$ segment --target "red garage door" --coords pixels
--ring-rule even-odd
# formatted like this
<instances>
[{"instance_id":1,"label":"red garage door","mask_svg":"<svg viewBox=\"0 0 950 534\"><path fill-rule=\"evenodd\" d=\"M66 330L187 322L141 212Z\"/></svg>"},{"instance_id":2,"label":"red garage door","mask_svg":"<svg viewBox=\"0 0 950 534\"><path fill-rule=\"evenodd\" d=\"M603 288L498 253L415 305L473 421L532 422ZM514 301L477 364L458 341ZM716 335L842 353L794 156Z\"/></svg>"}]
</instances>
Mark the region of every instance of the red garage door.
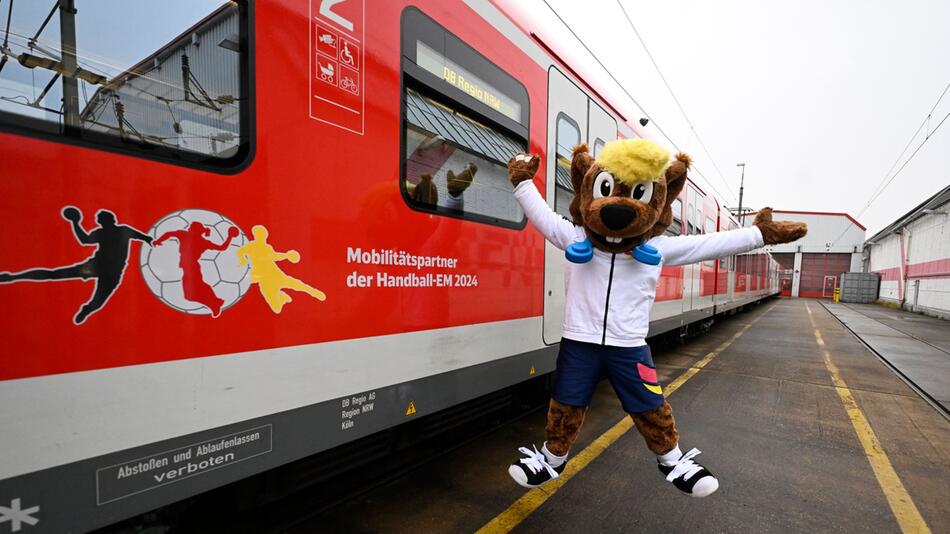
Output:
<instances>
[{"instance_id":1,"label":"red garage door","mask_svg":"<svg viewBox=\"0 0 950 534\"><path fill-rule=\"evenodd\" d=\"M840 281L840 274L850 271L851 254L815 253L805 253L802 258L799 297L822 297L831 298L834 288Z\"/></svg>"}]
</instances>

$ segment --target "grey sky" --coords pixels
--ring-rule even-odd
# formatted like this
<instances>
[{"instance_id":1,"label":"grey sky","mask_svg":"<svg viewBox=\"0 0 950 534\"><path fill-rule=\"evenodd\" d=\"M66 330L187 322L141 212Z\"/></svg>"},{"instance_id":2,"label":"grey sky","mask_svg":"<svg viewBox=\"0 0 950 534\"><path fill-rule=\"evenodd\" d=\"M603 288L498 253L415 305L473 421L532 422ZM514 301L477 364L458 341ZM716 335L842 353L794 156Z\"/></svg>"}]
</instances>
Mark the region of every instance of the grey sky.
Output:
<instances>
[{"instance_id":1,"label":"grey sky","mask_svg":"<svg viewBox=\"0 0 950 534\"><path fill-rule=\"evenodd\" d=\"M950 80L950 2L944 0L874 1L807 0L794 2L729 0L714 2L691 0L644 2L623 0L623 4L736 197L739 189L738 161L747 163L744 205L808 211L844 211L857 216ZM548 0L671 138L694 157L699 168L733 207L736 202L686 123L624 17L616 0ZM949 119L874 203L859 218L870 236L950 182L950 123ZM931 129L950 112L950 92L933 113ZM542 0L525 0L538 4L534 12L558 26ZM908 150L908 154L924 139L922 132ZM665 143L654 125L648 130Z\"/></svg>"}]
</instances>

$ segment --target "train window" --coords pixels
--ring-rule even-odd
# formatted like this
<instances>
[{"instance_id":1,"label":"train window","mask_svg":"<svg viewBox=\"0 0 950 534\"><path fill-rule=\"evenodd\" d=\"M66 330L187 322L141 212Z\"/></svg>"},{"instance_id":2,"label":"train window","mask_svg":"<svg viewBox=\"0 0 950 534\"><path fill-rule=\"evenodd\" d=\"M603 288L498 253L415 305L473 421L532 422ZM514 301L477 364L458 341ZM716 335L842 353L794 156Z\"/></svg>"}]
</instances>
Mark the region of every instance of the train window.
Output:
<instances>
[{"instance_id":1,"label":"train window","mask_svg":"<svg viewBox=\"0 0 950 534\"><path fill-rule=\"evenodd\" d=\"M555 211L568 219L572 219L569 209L571 203L575 195L570 174L572 153L573 147L580 143L580 133L577 123L561 112L557 119L556 142L556 158L555 175L556 179L555 196Z\"/></svg>"},{"instance_id":2,"label":"train window","mask_svg":"<svg viewBox=\"0 0 950 534\"><path fill-rule=\"evenodd\" d=\"M513 228L522 228L525 223L524 213L515 199L507 174L507 162L513 155L527 150L528 93L519 82L415 8L407 8L402 15L403 84L401 189L408 205L419 210Z\"/></svg>"},{"instance_id":3,"label":"train window","mask_svg":"<svg viewBox=\"0 0 950 534\"><path fill-rule=\"evenodd\" d=\"M671 205L673 220L672 224L666 229L665 234L671 236L682 235L682 209L683 205L681 199L676 198Z\"/></svg>"},{"instance_id":4,"label":"train window","mask_svg":"<svg viewBox=\"0 0 950 534\"><path fill-rule=\"evenodd\" d=\"M406 92L405 163L405 188L412 201L422 207L443 208L513 223L521 223L523 212L513 195L507 172L507 159L524 149L518 142L441 103L426 97L408 88Z\"/></svg>"},{"instance_id":5,"label":"train window","mask_svg":"<svg viewBox=\"0 0 950 534\"><path fill-rule=\"evenodd\" d=\"M248 79L248 2L213 0L170 0L161 2L82 2L63 0L56 2L17 2L0 28L3 40L0 64L0 124L2 128L85 145L89 144L158 159L228 169L244 163L250 153L250 109Z\"/></svg>"},{"instance_id":6,"label":"train window","mask_svg":"<svg viewBox=\"0 0 950 534\"><path fill-rule=\"evenodd\" d=\"M703 233L714 233L716 230L716 224L714 220L709 217L705 217L705 224L703 229ZM708 260L703 263L709 267L715 267L715 260Z\"/></svg>"},{"instance_id":7,"label":"train window","mask_svg":"<svg viewBox=\"0 0 950 534\"><path fill-rule=\"evenodd\" d=\"M688 207L686 216L687 218L687 235L694 235L702 233L700 218L701 216L701 204L696 205L703 200L696 197L698 197L697 191L691 187L687 187L687 195Z\"/></svg>"},{"instance_id":8,"label":"train window","mask_svg":"<svg viewBox=\"0 0 950 534\"><path fill-rule=\"evenodd\" d=\"M596 138L593 144L593 155L595 159L596 159L601 151L605 145L605 141L599 138Z\"/></svg>"}]
</instances>

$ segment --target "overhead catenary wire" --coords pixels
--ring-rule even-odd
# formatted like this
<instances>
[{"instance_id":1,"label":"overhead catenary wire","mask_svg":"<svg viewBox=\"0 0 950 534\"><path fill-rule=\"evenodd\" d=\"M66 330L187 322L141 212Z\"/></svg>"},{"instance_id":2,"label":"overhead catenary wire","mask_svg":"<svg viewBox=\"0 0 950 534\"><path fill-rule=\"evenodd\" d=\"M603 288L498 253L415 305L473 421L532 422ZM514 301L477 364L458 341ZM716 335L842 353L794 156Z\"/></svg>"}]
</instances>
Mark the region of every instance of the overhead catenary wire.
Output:
<instances>
[{"instance_id":1,"label":"overhead catenary wire","mask_svg":"<svg viewBox=\"0 0 950 534\"><path fill-rule=\"evenodd\" d=\"M932 131L927 135L914 151L887 182L868 203L865 209L873 203L900 174L907 165L927 142L936 132L950 116L950 112L948 112ZM863 215L864 210L860 211Z\"/></svg>"},{"instance_id":2,"label":"overhead catenary wire","mask_svg":"<svg viewBox=\"0 0 950 534\"><path fill-rule=\"evenodd\" d=\"M917 147L891 176L891 172L906 152L922 128L930 122L933 113L950 88L950 82L937 99L926 116L903 149L901 153L882 180L875 189L868 201L856 216L855 218L859 218L900 174L903 170L929 140L939 129L950 116L950 112L946 115L941 120L933 129L929 129L925 137ZM846 233L850 226L848 226L832 242L833 246Z\"/></svg>"},{"instance_id":3,"label":"overhead catenary wire","mask_svg":"<svg viewBox=\"0 0 950 534\"><path fill-rule=\"evenodd\" d=\"M950 84L949 82L928 113L915 131L911 136L907 143L899 155L885 174L882 179L872 191L871 197L858 215L859 216L868 208L873 200L877 198L878 192L882 186L897 166L901 159L907 151L910 146L919 133L930 120L932 116L933 112L950 89ZM934 130L927 132L927 137L933 134Z\"/></svg>"},{"instance_id":4,"label":"overhead catenary wire","mask_svg":"<svg viewBox=\"0 0 950 534\"><path fill-rule=\"evenodd\" d=\"M648 56L683 117L703 149L726 188L731 195L734 202L736 201L736 195L716 163L714 159L686 112L652 54L620 0L616 1L627 22Z\"/></svg>"},{"instance_id":5,"label":"overhead catenary wire","mask_svg":"<svg viewBox=\"0 0 950 534\"><path fill-rule=\"evenodd\" d=\"M634 98L626 88L613 74L573 29L548 2L548 0L542 0L547 7L558 19L561 23L573 36L594 60L598 64L629 99L641 110L645 117L651 121L657 129L677 151L683 152L672 138L664 131L656 120L651 117L644 107ZM711 181L704 175L695 162L693 162L692 168L709 186L720 198L725 198L725 195L718 191Z\"/></svg>"}]
</instances>

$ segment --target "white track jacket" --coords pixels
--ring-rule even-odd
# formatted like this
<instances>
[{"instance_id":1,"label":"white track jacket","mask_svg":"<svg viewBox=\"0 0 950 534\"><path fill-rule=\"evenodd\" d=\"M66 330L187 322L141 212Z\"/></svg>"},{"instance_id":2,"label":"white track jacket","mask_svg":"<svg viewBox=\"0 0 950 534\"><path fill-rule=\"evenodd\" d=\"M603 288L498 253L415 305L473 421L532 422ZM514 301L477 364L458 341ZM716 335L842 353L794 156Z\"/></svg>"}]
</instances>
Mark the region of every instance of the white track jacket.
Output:
<instances>
[{"instance_id":1,"label":"white track jacket","mask_svg":"<svg viewBox=\"0 0 950 534\"><path fill-rule=\"evenodd\" d=\"M660 265L648 265L635 260L628 254L614 254L601 251L595 247L592 261L582 264L567 262L565 276L566 302L563 337L578 341L614 346L630 347L645 345L649 327L649 318L662 266L675 266L739 254L763 246L763 238L759 229L754 227L701 235L668 237L659 235L646 242L660 251L662 257ZM545 238L561 250L586 238L584 229L565 219L550 208L532 181L528 180L515 187L514 194L530 221Z\"/></svg>"}]
</instances>

